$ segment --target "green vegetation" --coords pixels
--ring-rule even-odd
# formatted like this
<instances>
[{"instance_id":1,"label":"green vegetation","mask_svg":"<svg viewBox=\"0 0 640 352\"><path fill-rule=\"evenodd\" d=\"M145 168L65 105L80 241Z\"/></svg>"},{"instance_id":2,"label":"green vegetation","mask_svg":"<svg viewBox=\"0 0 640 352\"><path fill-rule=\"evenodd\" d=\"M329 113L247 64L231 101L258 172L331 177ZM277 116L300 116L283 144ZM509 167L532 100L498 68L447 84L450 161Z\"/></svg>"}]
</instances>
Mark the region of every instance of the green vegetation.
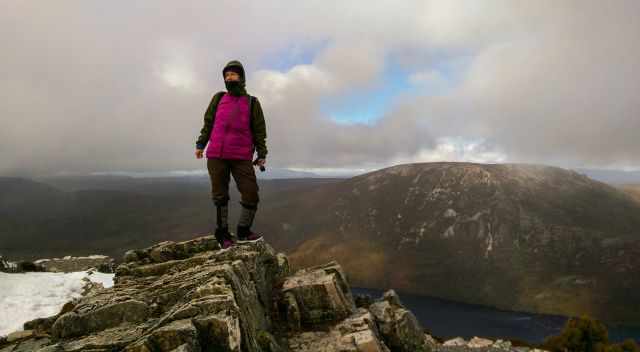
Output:
<instances>
[{"instance_id":1,"label":"green vegetation","mask_svg":"<svg viewBox=\"0 0 640 352\"><path fill-rule=\"evenodd\" d=\"M597 320L584 315L579 318L570 318L565 324L561 333L555 336L547 337L541 347L550 351L557 352L640 352L640 348L633 339L628 339L621 343L617 344L609 344L608 332L604 324Z\"/></svg>"}]
</instances>

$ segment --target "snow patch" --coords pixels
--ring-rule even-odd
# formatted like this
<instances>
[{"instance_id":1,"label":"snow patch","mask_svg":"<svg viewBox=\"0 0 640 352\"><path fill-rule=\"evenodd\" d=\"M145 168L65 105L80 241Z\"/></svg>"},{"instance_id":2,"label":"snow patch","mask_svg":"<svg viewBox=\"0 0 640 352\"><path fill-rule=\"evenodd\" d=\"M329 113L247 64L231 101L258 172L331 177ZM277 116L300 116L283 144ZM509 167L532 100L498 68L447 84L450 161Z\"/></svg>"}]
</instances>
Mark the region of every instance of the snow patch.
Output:
<instances>
[{"instance_id":1,"label":"snow patch","mask_svg":"<svg viewBox=\"0 0 640 352\"><path fill-rule=\"evenodd\" d=\"M0 318L0 336L23 329L22 325L26 322L34 319L47 317L58 314L63 305L74 298L80 297L85 283L82 278L87 278L93 282L100 283L106 288L113 286L114 274L107 274L96 272L84 271L80 272L63 273L41 272L17 273L0 273Z\"/></svg>"}]
</instances>

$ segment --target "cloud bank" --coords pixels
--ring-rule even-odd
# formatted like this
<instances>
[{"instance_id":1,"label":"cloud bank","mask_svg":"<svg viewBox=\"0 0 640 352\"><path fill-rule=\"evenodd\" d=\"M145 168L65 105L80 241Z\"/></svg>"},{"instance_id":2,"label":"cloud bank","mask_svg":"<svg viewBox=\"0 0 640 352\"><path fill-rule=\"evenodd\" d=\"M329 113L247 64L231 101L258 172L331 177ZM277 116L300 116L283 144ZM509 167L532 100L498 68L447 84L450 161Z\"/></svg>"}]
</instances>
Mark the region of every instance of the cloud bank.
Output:
<instances>
[{"instance_id":1,"label":"cloud bank","mask_svg":"<svg viewBox=\"0 0 640 352\"><path fill-rule=\"evenodd\" d=\"M268 164L275 167L353 169L415 161L460 160L483 162L530 162L582 167L640 167L640 108L638 71L640 64L640 24L635 18L640 11L639 1L485 1L379 1L375 2L289 1L192 1L178 4L170 1L139 1L125 2L70 1L45 4L16 1L4 2L0 14L0 40L4 52L0 59L0 175L35 175L113 171L193 170L205 167L192 153L210 95L224 88L220 70L227 61L238 58L246 66L248 91L261 100L267 121ZM323 106L326 101L349 101L358 92L374 92L352 103L373 105L379 97L375 91L393 81L402 85L374 122L339 124Z\"/></svg>"}]
</instances>

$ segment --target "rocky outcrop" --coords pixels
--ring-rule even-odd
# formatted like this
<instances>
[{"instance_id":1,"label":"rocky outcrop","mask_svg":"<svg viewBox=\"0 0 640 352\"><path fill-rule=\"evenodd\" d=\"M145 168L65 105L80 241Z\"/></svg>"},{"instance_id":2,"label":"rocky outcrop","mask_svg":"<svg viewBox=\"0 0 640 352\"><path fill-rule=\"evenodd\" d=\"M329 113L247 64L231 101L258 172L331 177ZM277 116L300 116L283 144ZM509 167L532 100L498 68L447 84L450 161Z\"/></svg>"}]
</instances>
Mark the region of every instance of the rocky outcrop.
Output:
<instances>
[{"instance_id":1,"label":"rocky outcrop","mask_svg":"<svg viewBox=\"0 0 640 352\"><path fill-rule=\"evenodd\" d=\"M27 346L32 349L37 341L38 351L117 351L140 352L165 351L317 351L316 345L335 346L335 350L389 351L377 326L375 316L365 309L356 309L346 278L339 265L334 262L290 274L287 257L277 253L264 241L236 246L228 250L219 250L214 237L206 236L183 242L163 242L146 249L126 252L125 263L117 268L113 288L93 288L86 296L68 305L56 316L28 322L21 336L6 339L0 351L19 351Z\"/></svg>"},{"instance_id":2,"label":"rocky outcrop","mask_svg":"<svg viewBox=\"0 0 640 352\"><path fill-rule=\"evenodd\" d=\"M13 272L16 270L17 266L16 264L4 259L2 255L0 255L0 272Z\"/></svg>"},{"instance_id":3,"label":"rocky outcrop","mask_svg":"<svg viewBox=\"0 0 640 352\"><path fill-rule=\"evenodd\" d=\"M12 273L21 272L74 272L92 269L105 273L114 273L115 263L113 258L102 255L90 255L92 256L78 257L66 256L62 258L40 259L33 261L27 261L11 262L4 259L0 255L0 272L8 272Z\"/></svg>"},{"instance_id":4,"label":"rocky outcrop","mask_svg":"<svg viewBox=\"0 0 640 352\"><path fill-rule=\"evenodd\" d=\"M34 261L34 264L43 267L45 271L52 272L74 272L87 270L91 268L94 268L101 272L112 273L115 266L115 262L113 258L103 255L93 255L89 256L81 257L66 256L62 258L42 259Z\"/></svg>"},{"instance_id":5,"label":"rocky outcrop","mask_svg":"<svg viewBox=\"0 0 640 352\"><path fill-rule=\"evenodd\" d=\"M36 265L31 262L25 261L15 262L9 261L5 259L0 255L0 272L11 273L16 273L28 271L44 271L43 268Z\"/></svg>"},{"instance_id":6,"label":"rocky outcrop","mask_svg":"<svg viewBox=\"0 0 640 352\"><path fill-rule=\"evenodd\" d=\"M342 351L389 352L463 351L472 344L440 344L424 332L414 315L404 307L393 290L388 291L378 300L357 300L367 305L356 305L346 276L337 261L307 268L291 273L286 255L275 252L265 241L241 244L221 251L212 235L183 242L163 242L146 249L126 252L124 263L117 268L113 287L92 286L82 298L67 303L57 316L33 320L25 324L24 330L0 339L0 352L36 351L41 352L110 351L141 352L198 352L202 351L283 352ZM507 346L485 343L486 351L509 350Z\"/></svg>"}]
</instances>

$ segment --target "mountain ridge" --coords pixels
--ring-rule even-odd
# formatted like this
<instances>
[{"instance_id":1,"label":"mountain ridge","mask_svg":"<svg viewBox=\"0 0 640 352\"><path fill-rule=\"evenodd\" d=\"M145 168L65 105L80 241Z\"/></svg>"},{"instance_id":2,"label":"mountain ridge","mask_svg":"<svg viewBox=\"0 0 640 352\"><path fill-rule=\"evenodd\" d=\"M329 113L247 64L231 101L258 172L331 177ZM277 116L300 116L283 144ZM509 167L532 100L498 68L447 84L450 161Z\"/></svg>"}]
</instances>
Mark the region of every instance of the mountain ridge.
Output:
<instances>
[{"instance_id":1,"label":"mountain ridge","mask_svg":"<svg viewBox=\"0 0 640 352\"><path fill-rule=\"evenodd\" d=\"M625 306L640 306L640 302L623 292L640 287L640 282L633 277L640 269L636 253L640 253L640 244L636 229L640 228L640 204L629 195L605 183L593 180L575 171L535 164L486 164L456 163L404 164L361 175L295 196L291 203L281 209L270 209L268 216L286 223L283 237L273 240L289 252L293 264L310 265L331 255L341 262L357 286L372 288L390 286L407 293L421 294L512 310L570 315L586 312L605 320L639 324L640 312ZM294 220L315 209L328 209L304 223ZM287 237L290 232L297 233L295 238Z\"/></svg>"}]
</instances>

